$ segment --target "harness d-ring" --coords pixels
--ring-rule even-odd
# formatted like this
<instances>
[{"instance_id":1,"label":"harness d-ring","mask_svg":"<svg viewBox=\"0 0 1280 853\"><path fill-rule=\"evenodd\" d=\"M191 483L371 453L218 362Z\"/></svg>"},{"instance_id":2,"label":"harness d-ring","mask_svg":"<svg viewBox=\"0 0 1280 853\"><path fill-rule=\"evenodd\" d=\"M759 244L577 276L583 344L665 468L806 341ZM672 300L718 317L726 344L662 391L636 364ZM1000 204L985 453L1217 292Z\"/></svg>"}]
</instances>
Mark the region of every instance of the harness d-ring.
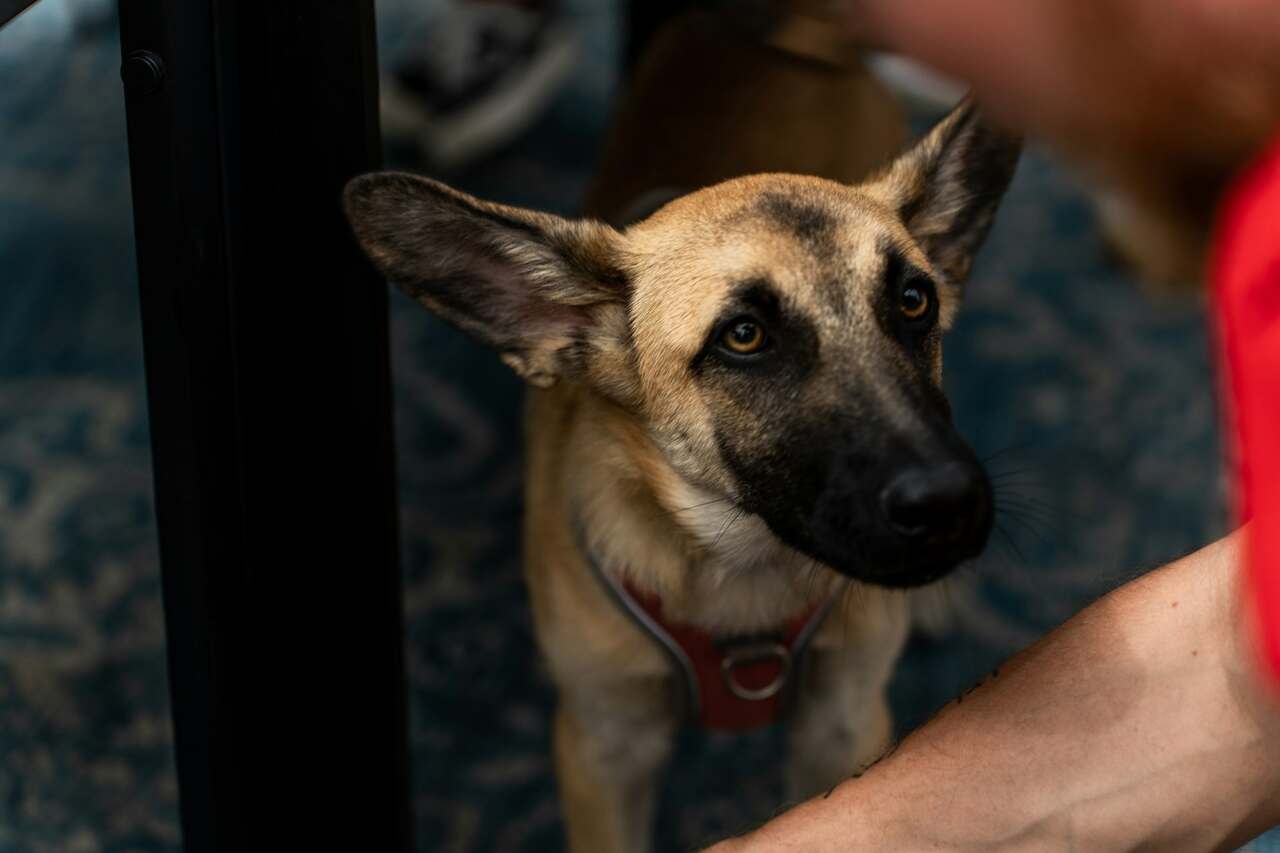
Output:
<instances>
[{"instance_id":1,"label":"harness d-ring","mask_svg":"<svg viewBox=\"0 0 1280 853\"><path fill-rule=\"evenodd\" d=\"M746 643L730 647L726 652L720 668L720 674L728 690L737 698L749 701L761 701L772 697L780 692L786 684L790 673L792 656L788 647L782 643L765 641ZM736 678L734 673L737 668L775 659L779 667L778 673L771 682L761 687L755 688L744 686Z\"/></svg>"}]
</instances>

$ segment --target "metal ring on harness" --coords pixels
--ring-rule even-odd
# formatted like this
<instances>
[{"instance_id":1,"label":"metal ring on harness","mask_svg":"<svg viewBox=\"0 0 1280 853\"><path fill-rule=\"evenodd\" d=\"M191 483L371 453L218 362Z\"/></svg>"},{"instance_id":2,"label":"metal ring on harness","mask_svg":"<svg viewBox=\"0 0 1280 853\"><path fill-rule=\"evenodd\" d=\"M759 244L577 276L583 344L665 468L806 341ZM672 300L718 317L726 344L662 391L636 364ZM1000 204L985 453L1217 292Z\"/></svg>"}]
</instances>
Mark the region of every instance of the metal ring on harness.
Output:
<instances>
[{"instance_id":1,"label":"metal ring on harness","mask_svg":"<svg viewBox=\"0 0 1280 853\"><path fill-rule=\"evenodd\" d=\"M779 693L787 683L791 668L792 654L785 644L774 642L756 642L734 646L727 651L720 667L721 676L728 690L737 698L749 701L759 701L767 699ZM745 687L734 677L734 672L737 668L772 659L777 660L779 667L778 675L769 683L759 688Z\"/></svg>"}]
</instances>

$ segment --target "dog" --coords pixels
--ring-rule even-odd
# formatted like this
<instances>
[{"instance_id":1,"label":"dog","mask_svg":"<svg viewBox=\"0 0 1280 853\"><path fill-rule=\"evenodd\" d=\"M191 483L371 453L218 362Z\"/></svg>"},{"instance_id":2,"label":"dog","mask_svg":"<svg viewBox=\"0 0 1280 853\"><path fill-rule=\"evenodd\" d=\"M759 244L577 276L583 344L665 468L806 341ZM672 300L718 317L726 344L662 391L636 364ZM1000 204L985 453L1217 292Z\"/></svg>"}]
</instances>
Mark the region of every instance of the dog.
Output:
<instances>
[{"instance_id":1,"label":"dog","mask_svg":"<svg viewBox=\"0 0 1280 853\"><path fill-rule=\"evenodd\" d=\"M907 598L893 591L931 583L983 549L992 523L992 487L979 461L954 428L941 386L942 336L955 320L968 273L1016 166L1021 143L966 100L892 163L857 184L779 172L736 177L683 194L625 229L483 201L424 177L392 172L364 175L349 183L343 202L357 239L380 272L418 302L488 346L533 387L527 402L525 568L536 633L559 695L553 734L557 778L572 851L638 851L648 849L657 780L681 721L731 708L787 710L789 795L800 798L828 788L879 757L893 733L884 689L910 628ZM702 653L711 657L712 674L694 670Z\"/></svg>"}]
</instances>

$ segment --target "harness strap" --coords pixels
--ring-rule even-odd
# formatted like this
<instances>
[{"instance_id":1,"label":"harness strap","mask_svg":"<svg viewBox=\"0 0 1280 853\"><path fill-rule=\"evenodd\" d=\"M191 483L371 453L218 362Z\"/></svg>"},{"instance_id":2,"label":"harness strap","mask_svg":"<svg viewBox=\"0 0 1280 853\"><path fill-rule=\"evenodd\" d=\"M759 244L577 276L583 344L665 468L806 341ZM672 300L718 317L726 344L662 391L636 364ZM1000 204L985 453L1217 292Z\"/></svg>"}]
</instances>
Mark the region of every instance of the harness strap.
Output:
<instances>
[{"instance_id":1,"label":"harness strap","mask_svg":"<svg viewBox=\"0 0 1280 853\"><path fill-rule=\"evenodd\" d=\"M716 637L699 627L666 619L658 596L622 582L604 569L584 543L580 546L587 561L615 602L666 651L682 680L686 702L686 717L704 729L742 731L763 727L780 720L787 709L808 643L834 604L838 591L786 621L778 631L731 637Z\"/></svg>"},{"instance_id":2,"label":"harness strap","mask_svg":"<svg viewBox=\"0 0 1280 853\"><path fill-rule=\"evenodd\" d=\"M786 711L808 643L834 603L834 593L817 606L808 608L790 619L778 631L719 639L697 626L670 621L663 615L660 597L623 583L623 592L648 618L643 624L665 646L673 643L690 663L692 678L685 676L697 701L691 715L701 727L714 730L748 730L763 727L780 720Z\"/></svg>"}]
</instances>

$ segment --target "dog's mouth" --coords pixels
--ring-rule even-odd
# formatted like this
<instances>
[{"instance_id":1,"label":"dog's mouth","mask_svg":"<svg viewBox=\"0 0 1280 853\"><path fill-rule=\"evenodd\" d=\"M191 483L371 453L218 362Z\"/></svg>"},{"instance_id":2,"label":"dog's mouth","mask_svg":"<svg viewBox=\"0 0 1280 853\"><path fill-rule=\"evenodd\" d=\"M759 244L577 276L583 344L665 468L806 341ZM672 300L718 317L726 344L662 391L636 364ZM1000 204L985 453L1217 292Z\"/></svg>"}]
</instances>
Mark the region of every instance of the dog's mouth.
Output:
<instances>
[{"instance_id":1,"label":"dog's mouth","mask_svg":"<svg viewBox=\"0 0 1280 853\"><path fill-rule=\"evenodd\" d=\"M934 554L914 555L908 553L888 554L873 554L860 550L835 549L824 547L814 547L809 543L789 542L792 546L837 572L860 582L887 588L904 589L926 585L938 581L981 554L985 546L986 538L985 533L973 546L951 556Z\"/></svg>"},{"instance_id":2,"label":"dog's mouth","mask_svg":"<svg viewBox=\"0 0 1280 853\"><path fill-rule=\"evenodd\" d=\"M980 550L970 556L930 562L917 562L910 564L877 564L870 562L859 563L856 567L836 570L857 580L886 588L905 589L926 585L940 580L977 556Z\"/></svg>"}]
</instances>

